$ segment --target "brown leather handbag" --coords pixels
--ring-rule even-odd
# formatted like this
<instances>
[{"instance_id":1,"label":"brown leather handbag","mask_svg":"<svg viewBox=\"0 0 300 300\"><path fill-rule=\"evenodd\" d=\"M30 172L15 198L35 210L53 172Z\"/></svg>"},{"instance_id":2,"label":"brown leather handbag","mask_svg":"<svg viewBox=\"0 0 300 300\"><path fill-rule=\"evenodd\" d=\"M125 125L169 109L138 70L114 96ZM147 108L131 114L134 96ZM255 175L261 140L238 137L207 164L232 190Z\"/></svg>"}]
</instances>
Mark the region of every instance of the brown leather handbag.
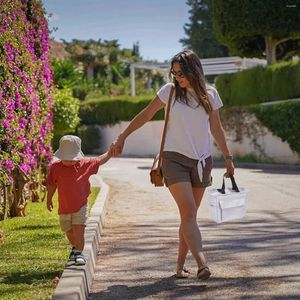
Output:
<instances>
[{"instance_id":1,"label":"brown leather handbag","mask_svg":"<svg viewBox=\"0 0 300 300\"><path fill-rule=\"evenodd\" d=\"M167 127L167 125L169 117L170 110L172 98L174 91L174 87L171 87L167 106L167 110L166 112L164 125L162 137L160 149L160 151L155 158L150 172L150 180L152 184L157 187L164 186L164 181L162 172L161 168L162 160L162 154L165 142Z\"/></svg>"}]
</instances>

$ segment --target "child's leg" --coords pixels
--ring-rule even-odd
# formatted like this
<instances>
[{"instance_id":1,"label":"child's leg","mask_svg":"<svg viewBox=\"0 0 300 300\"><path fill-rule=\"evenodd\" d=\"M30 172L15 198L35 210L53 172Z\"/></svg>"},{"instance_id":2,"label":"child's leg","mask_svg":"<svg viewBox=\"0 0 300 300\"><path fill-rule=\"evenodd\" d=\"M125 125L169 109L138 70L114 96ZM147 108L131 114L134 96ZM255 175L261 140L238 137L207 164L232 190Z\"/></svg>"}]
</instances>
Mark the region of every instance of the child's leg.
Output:
<instances>
[{"instance_id":1,"label":"child's leg","mask_svg":"<svg viewBox=\"0 0 300 300\"><path fill-rule=\"evenodd\" d=\"M75 241L73 231L73 229L72 229L68 231L67 230L66 235L69 241L72 246L75 246Z\"/></svg>"},{"instance_id":2,"label":"child's leg","mask_svg":"<svg viewBox=\"0 0 300 300\"><path fill-rule=\"evenodd\" d=\"M88 212L87 205L85 205L77 212L73 214L72 215L72 231L75 249L74 250L74 254L75 264L78 265L83 265L86 263L86 259L82 253L82 251L84 247L84 234L86 221L88 216Z\"/></svg>"},{"instance_id":3,"label":"child's leg","mask_svg":"<svg viewBox=\"0 0 300 300\"><path fill-rule=\"evenodd\" d=\"M71 214L64 214L59 216L60 224L62 231L65 232L67 238L71 245L74 246L74 240L72 228L72 224L71 220L72 218Z\"/></svg>"},{"instance_id":4,"label":"child's leg","mask_svg":"<svg viewBox=\"0 0 300 300\"><path fill-rule=\"evenodd\" d=\"M83 250L84 246L84 236L85 226L88 216L88 209L87 205L82 206L79 211L73 214L72 215L72 231L74 243L75 249L81 252Z\"/></svg>"},{"instance_id":5,"label":"child's leg","mask_svg":"<svg viewBox=\"0 0 300 300\"><path fill-rule=\"evenodd\" d=\"M72 232L73 244L75 247L75 249L81 252L83 250L84 246L84 235L85 225L77 224L73 224L72 227Z\"/></svg>"}]
</instances>

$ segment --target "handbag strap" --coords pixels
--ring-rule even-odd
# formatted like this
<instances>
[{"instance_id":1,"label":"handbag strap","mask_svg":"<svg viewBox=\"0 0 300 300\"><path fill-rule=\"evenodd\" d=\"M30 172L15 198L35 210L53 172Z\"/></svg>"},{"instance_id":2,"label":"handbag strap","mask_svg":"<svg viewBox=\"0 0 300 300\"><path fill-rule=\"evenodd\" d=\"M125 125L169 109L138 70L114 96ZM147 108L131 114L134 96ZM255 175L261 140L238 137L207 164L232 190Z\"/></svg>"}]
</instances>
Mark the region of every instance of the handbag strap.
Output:
<instances>
[{"instance_id":1,"label":"handbag strap","mask_svg":"<svg viewBox=\"0 0 300 300\"><path fill-rule=\"evenodd\" d=\"M168 124L170 110L172 98L174 91L174 87L172 86L170 91L169 96L167 107L167 108L164 125L162 137L160 149L159 156L158 167L162 166L161 165L162 159L162 154L165 142L167 127L167 122Z\"/></svg>"},{"instance_id":2,"label":"handbag strap","mask_svg":"<svg viewBox=\"0 0 300 300\"><path fill-rule=\"evenodd\" d=\"M240 192L238 187L235 181L235 179L233 175L230 175L229 177L231 180L232 186L232 190L234 190L236 192ZM225 178L226 172L223 177L223 183L221 189L217 189L221 194L225 194Z\"/></svg>"}]
</instances>

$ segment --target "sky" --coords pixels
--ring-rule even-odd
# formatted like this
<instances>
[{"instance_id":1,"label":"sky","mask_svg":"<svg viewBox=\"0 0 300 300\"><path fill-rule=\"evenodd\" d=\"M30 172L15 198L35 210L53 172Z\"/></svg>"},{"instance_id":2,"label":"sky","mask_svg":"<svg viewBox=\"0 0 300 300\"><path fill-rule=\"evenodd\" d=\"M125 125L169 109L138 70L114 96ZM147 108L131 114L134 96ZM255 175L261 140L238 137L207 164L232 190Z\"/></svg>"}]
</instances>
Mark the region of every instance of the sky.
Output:
<instances>
[{"instance_id":1,"label":"sky","mask_svg":"<svg viewBox=\"0 0 300 300\"><path fill-rule=\"evenodd\" d=\"M102 40L110 40L117 39L122 48L132 48L134 43L139 42L140 55L146 60L155 60L162 62L172 59L172 56L183 49L183 45L179 41L180 39L186 37L183 28L185 24L189 22L189 12L190 7L186 4L186 0L41 0L47 13L52 15L49 20L49 29L58 28L55 32L51 33L51 37L57 40L63 39L67 41L74 39L89 40L87 39Z\"/></svg>"}]
</instances>

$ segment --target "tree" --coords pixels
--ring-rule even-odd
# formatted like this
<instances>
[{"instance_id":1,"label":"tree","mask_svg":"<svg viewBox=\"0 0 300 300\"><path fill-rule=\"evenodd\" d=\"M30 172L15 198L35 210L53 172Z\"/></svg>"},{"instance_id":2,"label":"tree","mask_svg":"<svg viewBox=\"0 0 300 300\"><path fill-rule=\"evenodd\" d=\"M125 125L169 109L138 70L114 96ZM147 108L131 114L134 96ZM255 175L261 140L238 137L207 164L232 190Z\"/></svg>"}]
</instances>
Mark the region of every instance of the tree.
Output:
<instances>
[{"instance_id":1,"label":"tree","mask_svg":"<svg viewBox=\"0 0 300 300\"><path fill-rule=\"evenodd\" d=\"M132 53L133 56L140 57L139 43L137 40L137 42L133 44L133 48Z\"/></svg>"},{"instance_id":2,"label":"tree","mask_svg":"<svg viewBox=\"0 0 300 300\"><path fill-rule=\"evenodd\" d=\"M276 49L289 40L300 38L300 0L275 1L271 0L262 1L258 0L247 1L243 0L213 0L213 25L217 38L227 46L233 54L245 51L252 52L248 42L256 52L263 46L262 50L267 59L268 64L276 63ZM263 38L264 46L261 42Z\"/></svg>"},{"instance_id":3,"label":"tree","mask_svg":"<svg viewBox=\"0 0 300 300\"><path fill-rule=\"evenodd\" d=\"M189 17L190 23L184 25L184 30L187 36L187 37L180 40L183 45L193 50L202 58L217 57L228 56L228 50L225 46L220 44L217 40L215 36L213 31L212 20L212 0L188 0L187 3L191 8L189 12L191 17Z\"/></svg>"}]
</instances>

